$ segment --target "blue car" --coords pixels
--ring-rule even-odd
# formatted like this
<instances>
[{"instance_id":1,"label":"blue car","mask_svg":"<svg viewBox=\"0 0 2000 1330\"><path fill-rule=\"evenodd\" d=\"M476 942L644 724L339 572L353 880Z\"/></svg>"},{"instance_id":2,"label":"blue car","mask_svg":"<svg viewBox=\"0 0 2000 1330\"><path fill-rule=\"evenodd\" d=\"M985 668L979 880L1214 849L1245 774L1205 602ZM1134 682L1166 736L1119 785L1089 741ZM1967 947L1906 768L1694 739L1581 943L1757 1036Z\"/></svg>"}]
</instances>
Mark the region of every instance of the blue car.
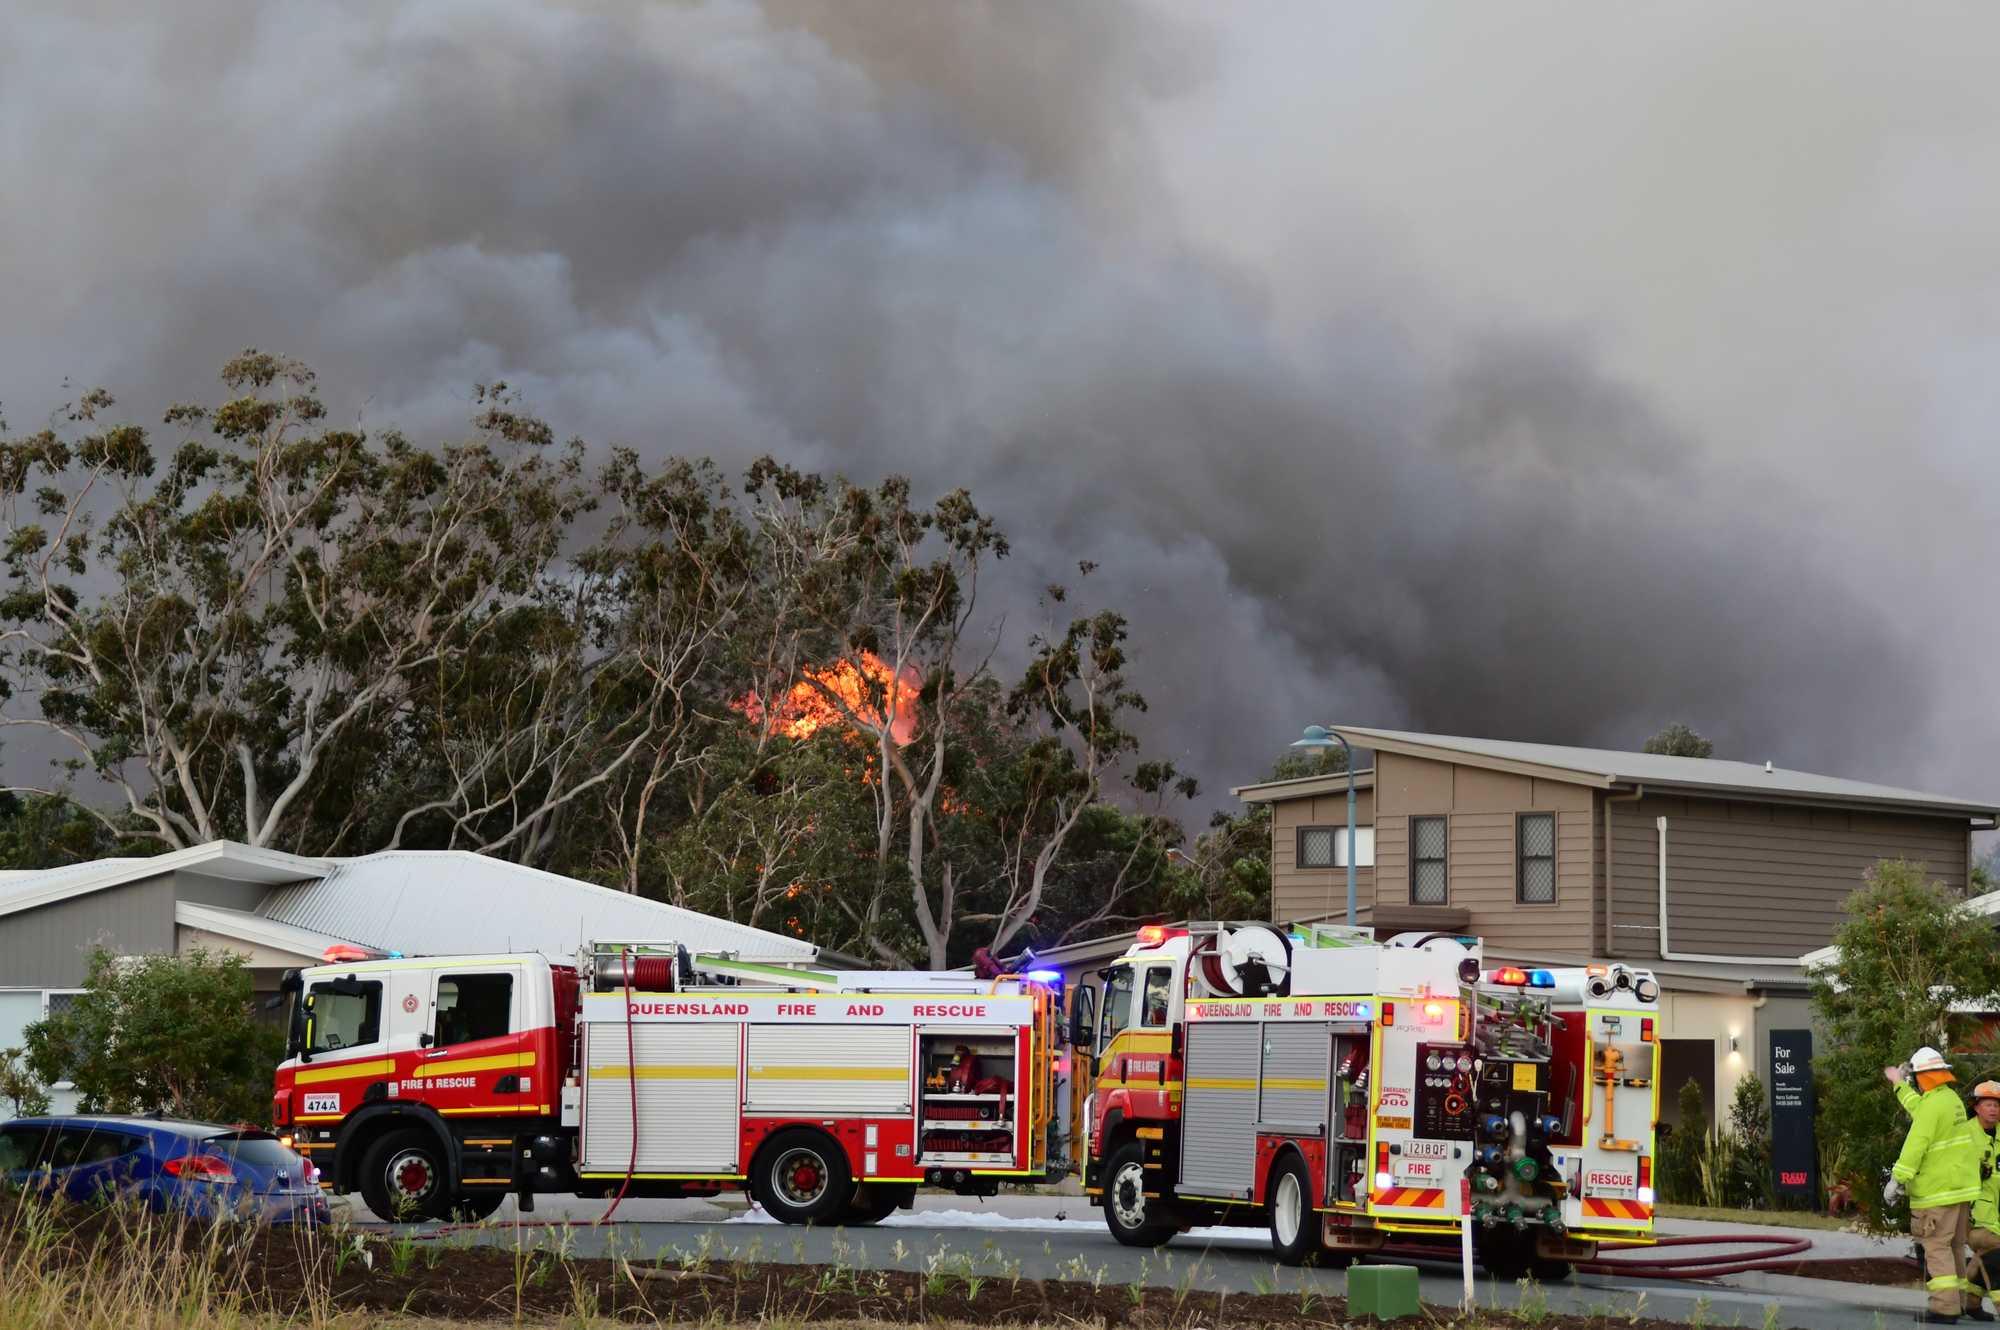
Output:
<instances>
[{"instance_id":1,"label":"blue car","mask_svg":"<svg viewBox=\"0 0 2000 1330\"><path fill-rule=\"evenodd\" d=\"M315 1167L272 1134L253 1129L152 1117L74 1116L13 1119L0 1125L0 1184L11 1190L84 1202L118 1199L140 1201L152 1210L202 1218L232 1217L271 1223L324 1223L330 1212Z\"/></svg>"}]
</instances>

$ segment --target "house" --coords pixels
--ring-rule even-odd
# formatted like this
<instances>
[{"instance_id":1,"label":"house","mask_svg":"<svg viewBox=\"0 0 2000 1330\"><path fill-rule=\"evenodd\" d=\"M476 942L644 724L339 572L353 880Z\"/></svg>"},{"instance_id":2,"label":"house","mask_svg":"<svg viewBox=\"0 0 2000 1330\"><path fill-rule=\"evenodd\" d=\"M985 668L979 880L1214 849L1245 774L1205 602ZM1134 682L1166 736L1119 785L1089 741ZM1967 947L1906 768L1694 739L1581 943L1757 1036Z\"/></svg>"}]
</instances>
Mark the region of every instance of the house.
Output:
<instances>
[{"instance_id":1,"label":"house","mask_svg":"<svg viewBox=\"0 0 2000 1330\"><path fill-rule=\"evenodd\" d=\"M1691 1078L1703 1086L1712 1116L1747 1070L1767 1076L1772 1031L1809 1028L1802 958L1826 945L1865 869L1883 857L1922 861L1932 876L1962 891L1970 878L1973 832L1995 827L2000 805L1749 763L1340 726L1334 729L1355 748L1373 752L1372 769L1356 772L1361 836L1357 856L1359 920L1382 933L1429 931L1478 934L1493 960L1550 966L1616 958L1654 970L1662 982L1662 1120L1678 1119L1673 1090ZM1250 784L1234 793L1272 808L1274 917L1291 921L1344 916L1345 775Z\"/></svg>"},{"instance_id":2,"label":"house","mask_svg":"<svg viewBox=\"0 0 2000 1330\"><path fill-rule=\"evenodd\" d=\"M798 965L815 961L819 949L803 941L489 857L458 851L392 851L351 858L307 858L222 841L148 858L101 860L53 870L0 875L0 1049L19 1046L22 1029L73 999L86 977L90 950L101 944L128 954L182 953L198 947L241 954L249 965L258 994L274 995L285 970L317 963L337 943L409 955L533 950L555 959L570 959L587 939L673 940L701 952L731 952L746 960Z\"/></svg>"}]
</instances>

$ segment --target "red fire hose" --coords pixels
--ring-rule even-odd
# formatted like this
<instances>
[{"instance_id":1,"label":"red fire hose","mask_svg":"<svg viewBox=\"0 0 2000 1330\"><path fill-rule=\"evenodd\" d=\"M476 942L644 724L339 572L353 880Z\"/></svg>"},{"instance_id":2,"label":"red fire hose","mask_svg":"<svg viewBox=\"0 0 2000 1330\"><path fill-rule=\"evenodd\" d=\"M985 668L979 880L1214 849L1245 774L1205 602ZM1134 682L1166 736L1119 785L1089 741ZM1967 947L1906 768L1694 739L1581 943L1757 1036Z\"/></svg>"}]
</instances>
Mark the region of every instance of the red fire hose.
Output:
<instances>
[{"instance_id":1,"label":"red fire hose","mask_svg":"<svg viewBox=\"0 0 2000 1330\"><path fill-rule=\"evenodd\" d=\"M1667 1236L1657 1239L1652 1248L1630 1250L1617 1256L1575 1263L1575 1268L1586 1273L1615 1275L1634 1278L1705 1279L1724 1275L1760 1271L1786 1272L1793 1268L1813 1244L1810 1239L1757 1234ZM1690 1247L1711 1245L1752 1247L1756 1250L1730 1256L1710 1255L1655 1257L1650 1253L1660 1247Z\"/></svg>"},{"instance_id":2,"label":"red fire hose","mask_svg":"<svg viewBox=\"0 0 2000 1330\"><path fill-rule=\"evenodd\" d=\"M1661 1237L1649 1248L1634 1248L1616 1257L1574 1262L1578 1272L1644 1279L1702 1280L1732 1274L1762 1271L1788 1273L1812 1246L1812 1240L1761 1234L1731 1234L1710 1236L1690 1235ZM1732 1256L1708 1255L1654 1258L1649 1255L1655 1247L1690 1247L1708 1245L1750 1246L1758 1250ZM1437 1248L1393 1244L1383 1249L1385 1254L1435 1261L1443 1259Z\"/></svg>"}]
</instances>

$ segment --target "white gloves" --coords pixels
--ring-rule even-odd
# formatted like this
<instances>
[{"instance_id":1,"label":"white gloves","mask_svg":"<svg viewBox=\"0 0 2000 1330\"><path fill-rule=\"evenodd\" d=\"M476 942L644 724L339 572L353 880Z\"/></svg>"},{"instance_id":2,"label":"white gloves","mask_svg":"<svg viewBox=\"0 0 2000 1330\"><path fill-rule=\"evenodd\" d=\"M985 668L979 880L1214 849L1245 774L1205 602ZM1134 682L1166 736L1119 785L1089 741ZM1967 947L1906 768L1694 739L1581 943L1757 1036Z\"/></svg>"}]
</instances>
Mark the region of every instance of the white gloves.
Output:
<instances>
[{"instance_id":1,"label":"white gloves","mask_svg":"<svg viewBox=\"0 0 2000 1330\"><path fill-rule=\"evenodd\" d=\"M1883 1196L1884 1204L1894 1204L1903 1193L1902 1185L1892 1178L1884 1187Z\"/></svg>"}]
</instances>

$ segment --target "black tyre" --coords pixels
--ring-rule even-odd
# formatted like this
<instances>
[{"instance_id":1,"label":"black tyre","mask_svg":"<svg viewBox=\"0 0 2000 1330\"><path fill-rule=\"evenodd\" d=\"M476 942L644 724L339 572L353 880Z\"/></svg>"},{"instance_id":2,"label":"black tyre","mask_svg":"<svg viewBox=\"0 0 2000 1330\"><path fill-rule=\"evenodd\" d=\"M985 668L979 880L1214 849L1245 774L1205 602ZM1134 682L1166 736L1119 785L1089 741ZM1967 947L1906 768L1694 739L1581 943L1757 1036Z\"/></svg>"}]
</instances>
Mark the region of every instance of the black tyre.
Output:
<instances>
[{"instance_id":1,"label":"black tyre","mask_svg":"<svg viewBox=\"0 0 2000 1330\"><path fill-rule=\"evenodd\" d=\"M1531 1263L1530 1272L1537 1281L1543 1283L1559 1283L1568 1280L1573 1272L1572 1263L1567 1260L1538 1258Z\"/></svg>"},{"instance_id":2,"label":"black tyre","mask_svg":"<svg viewBox=\"0 0 2000 1330\"><path fill-rule=\"evenodd\" d=\"M772 1136L755 1157L750 1180L753 1197L774 1219L791 1224L832 1224L842 1222L853 1201L855 1188L844 1151L825 1133L807 1128L790 1128Z\"/></svg>"},{"instance_id":3,"label":"black tyre","mask_svg":"<svg viewBox=\"0 0 2000 1330\"><path fill-rule=\"evenodd\" d=\"M1528 1274L1533 1260L1533 1241L1509 1228L1486 1231L1477 1235L1476 1255L1482 1268L1496 1280L1517 1281Z\"/></svg>"},{"instance_id":4,"label":"black tyre","mask_svg":"<svg viewBox=\"0 0 2000 1330\"><path fill-rule=\"evenodd\" d=\"M1146 1197L1145 1143L1134 1138L1113 1151L1104 1169L1104 1212L1111 1234L1123 1245L1138 1247L1157 1247L1166 1243L1177 1231L1177 1224L1164 1215L1165 1205L1159 1197Z\"/></svg>"},{"instance_id":5,"label":"black tyre","mask_svg":"<svg viewBox=\"0 0 2000 1330\"><path fill-rule=\"evenodd\" d=\"M1313 1206L1309 1172L1299 1154L1288 1151L1274 1168L1267 1186L1266 1206L1274 1254L1280 1263L1294 1267L1318 1262L1321 1252L1319 1217Z\"/></svg>"},{"instance_id":6,"label":"black tyre","mask_svg":"<svg viewBox=\"0 0 2000 1330\"><path fill-rule=\"evenodd\" d=\"M489 1218L499 1210L507 1198L506 1190L499 1188L481 1188L459 1194L453 1201L449 1209L449 1218L459 1222L476 1223Z\"/></svg>"},{"instance_id":7,"label":"black tyre","mask_svg":"<svg viewBox=\"0 0 2000 1330\"><path fill-rule=\"evenodd\" d=\"M417 1222L441 1217L455 1194L445 1149L435 1136L421 1129L406 1129L387 1133L371 1146L361 1162L360 1189L368 1208L379 1217L390 1222Z\"/></svg>"},{"instance_id":8,"label":"black tyre","mask_svg":"<svg viewBox=\"0 0 2000 1330\"><path fill-rule=\"evenodd\" d=\"M879 1223L904 1205L915 1193L916 1187L890 1184L864 1184L857 1192L842 1218L843 1223L858 1225L868 1225Z\"/></svg>"}]
</instances>

